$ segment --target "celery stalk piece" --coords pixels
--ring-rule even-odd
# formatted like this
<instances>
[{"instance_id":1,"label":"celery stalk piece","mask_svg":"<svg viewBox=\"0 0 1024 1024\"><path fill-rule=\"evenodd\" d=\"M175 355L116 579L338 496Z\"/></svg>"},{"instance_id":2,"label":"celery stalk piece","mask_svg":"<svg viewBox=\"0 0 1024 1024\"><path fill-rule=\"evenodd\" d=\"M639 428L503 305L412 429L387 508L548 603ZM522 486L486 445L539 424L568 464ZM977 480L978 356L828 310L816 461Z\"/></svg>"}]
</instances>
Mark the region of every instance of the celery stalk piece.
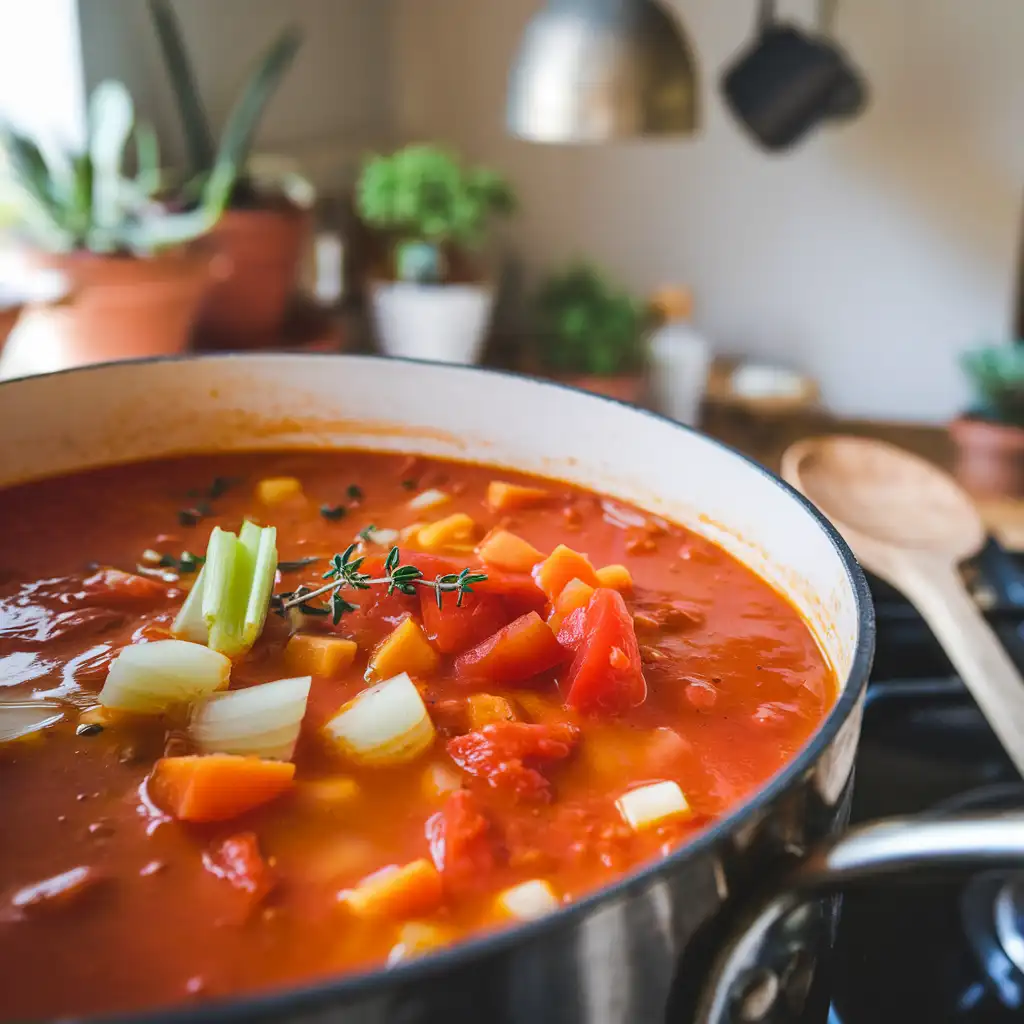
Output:
<instances>
[{"instance_id":1,"label":"celery stalk piece","mask_svg":"<svg viewBox=\"0 0 1024 1024\"><path fill-rule=\"evenodd\" d=\"M248 594L245 555L236 535L216 527L211 534L204 568L208 573L203 598L203 614L209 630L209 647L231 657L241 652L241 625Z\"/></svg>"},{"instance_id":2,"label":"celery stalk piece","mask_svg":"<svg viewBox=\"0 0 1024 1024\"><path fill-rule=\"evenodd\" d=\"M209 630L203 614L203 595L205 587L205 564L200 570L186 599L173 623L171 633L175 638L206 645L209 639Z\"/></svg>"},{"instance_id":3,"label":"celery stalk piece","mask_svg":"<svg viewBox=\"0 0 1024 1024\"><path fill-rule=\"evenodd\" d=\"M173 633L180 638L207 644L211 649L232 658L245 654L253 645L264 627L277 567L276 531L273 527L261 528L248 521L243 524L239 536L215 526L210 536L205 562L193 588L175 621Z\"/></svg>"},{"instance_id":4,"label":"celery stalk piece","mask_svg":"<svg viewBox=\"0 0 1024 1024\"><path fill-rule=\"evenodd\" d=\"M247 650L251 648L263 629L268 611L278 563L278 553L276 547L276 529L272 527L259 528L247 521L243 525L240 535L240 541L247 549L252 551L254 567L242 629L243 644Z\"/></svg>"}]
</instances>

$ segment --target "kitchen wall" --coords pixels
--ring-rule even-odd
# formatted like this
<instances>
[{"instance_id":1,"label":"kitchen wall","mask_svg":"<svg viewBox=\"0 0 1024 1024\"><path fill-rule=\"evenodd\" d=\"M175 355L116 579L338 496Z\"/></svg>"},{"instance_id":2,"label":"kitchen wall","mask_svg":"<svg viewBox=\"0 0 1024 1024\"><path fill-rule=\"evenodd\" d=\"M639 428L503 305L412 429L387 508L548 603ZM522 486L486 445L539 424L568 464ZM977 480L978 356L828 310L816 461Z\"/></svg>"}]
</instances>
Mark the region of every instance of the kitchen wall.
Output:
<instances>
[{"instance_id":1,"label":"kitchen wall","mask_svg":"<svg viewBox=\"0 0 1024 1024\"><path fill-rule=\"evenodd\" d=\"M208 112L217 125L223 122L253 60L287 22L296 21L305 31L304 45L269 109L258 139L257 149L300 157L318 184L326 185L339 175L347 175L364 149L387 138L391 121L390 30L390 0L179 0L175 1ZM157 124L169 164L180 160L183 151L181 129L144 0L79 0L82 43L82 62L88 87L107 77L121 78L129 86L140 109Z\"/></svg>"},{"instance_id":2,"label":"kitchen wall","mask_svg":"<svg viewBox=\"0 0 1024 1024\"><path fill-rule=\"evenodd\" d=\"M404 138L439 137L507 170L520 190L525 211L510 235L532 273L580 252L590 254L638 289L685 280L695 287L698 320L721 350L786 360L819 376L831 407L848 414L939 420L951 415L966 398L955 361L961 348L987 338L1002 338L1009 328L1024 178L1024 5L1015 0L852 0L840 4L838 33L870 78L874 102L870 113L852 126L823 133L794 153L770 158L754 150L729 118L716 92L719 70L752 28L754 0L672 0L693 38L703 69L705 127L693 141L635 143L589 149L535 147L506 138L502 125L506 77L522 28L542 0L395 0L393 97L397 129ZM781 0L782 13L805 21L812 12L813 0Z\"/></svg>"}]
</instances>

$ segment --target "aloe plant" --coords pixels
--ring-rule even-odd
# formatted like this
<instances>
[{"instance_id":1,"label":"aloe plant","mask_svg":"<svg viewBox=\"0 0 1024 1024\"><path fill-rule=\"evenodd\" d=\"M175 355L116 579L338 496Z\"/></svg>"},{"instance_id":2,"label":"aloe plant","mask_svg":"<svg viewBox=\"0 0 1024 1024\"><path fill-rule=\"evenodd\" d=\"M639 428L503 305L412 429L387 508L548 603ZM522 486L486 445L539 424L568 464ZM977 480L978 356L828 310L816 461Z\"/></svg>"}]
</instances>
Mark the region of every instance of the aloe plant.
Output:
<instances>
[{"instance_id":1,"label":"aloe plant","mask_svg":"<svg viewBox=\"0 0 1024 1024\"><path fill-rule=\"evenodd\" d=\"M34 244L47 251L61 253L86 250L102 254L150 255L162 248L188 242L212 228L222 209L212 192L194 210L173 213L155 199L161 185L159 148L155 134L147 124L136 124L132 99L122 82L106 81L97 86L90 97L85 145L81 150L46 149L10 125L0 125L0 141L6 161L5 203L14 224ZM123 170L126 148L134 144L136 172L131 178Z\"/></svg>"},{"instance_id":2,"label":"aloe plant","mask_svg":"<svg viewBox=\"0 0 1024 1024\"><path fill-rule=\"evenodd\" d=\"M149 0L149 9L177 102L185 134L191 177L185 193L190 196L201 194L209 201L227 206L256 191L247 171L253 140L267 105L290 66L302 42L301 32L294 26L287 27L267 48L255 64L252 73L227 118L218 146L198 90L196 78L177 16L169 0Z\"/></svg>"},{"instance_id":3,"label":"aloe plant","mask_svg":"<svg viewBox=\"0 0 1024 1024\"><path fill-rule=\"evenodd\" d=\"M481 242L490 219L495 215L507 215L515 210L516 198L507 182L497 173L482 167L465 167L450 153L432 145L412 145L387 156L373 155L364 164L357 190L357 201L361 217L369 226L398 235L395 255L396 275L399 279L424 283L442 280L445 274L445 247L474 247Z\"/></svg>"}]
</instances>

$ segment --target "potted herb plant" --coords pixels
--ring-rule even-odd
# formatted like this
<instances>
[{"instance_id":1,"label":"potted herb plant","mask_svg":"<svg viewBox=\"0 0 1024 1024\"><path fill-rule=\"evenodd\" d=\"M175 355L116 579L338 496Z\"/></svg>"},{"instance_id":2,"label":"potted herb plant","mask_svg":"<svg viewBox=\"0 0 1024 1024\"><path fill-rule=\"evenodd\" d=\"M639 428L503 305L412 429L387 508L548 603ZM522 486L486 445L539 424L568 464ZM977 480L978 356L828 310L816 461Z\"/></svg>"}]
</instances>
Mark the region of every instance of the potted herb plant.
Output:
<instances>
[{"instance_id":1,"label":"potted herb plant","mask_svg":"<svg viewBox=\"0 0 1024 1024\"><path fill-rule=\"evenodd\" d=\"M493 217L513 213L517 202L509 185L499 174L482 167L465 167L452 154L432 145L411 145L389 156L372 156L364 166L357 188L357 211L366 225L385 234L388 244L388 258L369 285L371 307L380 346L386 354L460 363L477 362L482 353L494 303L494 290L475 254Z\"/></svg>"},{"instance_id":2,"label":"potted herb plant","mask_svg":"<svg viewBox=\"0 0 1024 1024\"><path fill-rule=\"evenodd\" d=\"M646 306L624 290L614 286L595 267L580 263L551 276L539 290L535 302L539 361L546 372L566 383L625 401L640 402L645 388L646 336L651 318Z\"/></svg>"},{"instance_id":3,"label":"potted herb plant","mask_svg":"<svg viewBox=\"0 0 1024 1024\"><path fill-rule=\"evenodd\" d=\"M217 191L208 187L192 211L172 212L155 198L160 188L159 154L155 135L147 125L136 124L131 96L120 82L102 82L90 97L85 145L78 150L45 149L11 126L0 127L4 164L5 205L15 237L24 243L27 279L50 282L29 289L37 297L25 308L4 349L0 373L10 376L110 360L174 353L186 348L197 309L209 281L209 257L190 244L213 228L223 206ZM216 159L217 177L229 181L234 172L231 145L226 145ZM131 178L123 171L126 148L132 143L137 169ZM38 297L48 290L50 302Z\"/></svg>"},{"instance_id":4,"label":"potted herb plant","mask_svg":"<svg viewBox=\"0 0 1024 1024\"><path fill-rule=\"evenodd\" d=\"M240 129L245 142L237 175L229 184L226 210L212 235L223 271L208 293L200 314L200 333L218 346L240 348L267 345L278 339L289 303L297 289L314 192L308 182L291 173L286 177L260 175L250 155L251 145L263 113L301 45L301 33L294 27L287 27L258 58L224 130ZM213 131L197 89L196 78L179 21L169 0L149 0L149 7L183 123L190 171L184 194L187 202L198 194L215 173L216 148Z\"/></svg>"},{"instance_id":5,"label":"potted herb plant","mask_svg":"<svg viewBox=\"0 0 1024 1024\"><path fill-rule=\"evenodd\" d=\"M970 411L952 422L949 429L955 450L955 468L957 476L966 488L977 494L1011 497L1024 497L1024 342L980 348L964 354L961 363L974 391L975 399Z\"/></svg>"}]
</instances>

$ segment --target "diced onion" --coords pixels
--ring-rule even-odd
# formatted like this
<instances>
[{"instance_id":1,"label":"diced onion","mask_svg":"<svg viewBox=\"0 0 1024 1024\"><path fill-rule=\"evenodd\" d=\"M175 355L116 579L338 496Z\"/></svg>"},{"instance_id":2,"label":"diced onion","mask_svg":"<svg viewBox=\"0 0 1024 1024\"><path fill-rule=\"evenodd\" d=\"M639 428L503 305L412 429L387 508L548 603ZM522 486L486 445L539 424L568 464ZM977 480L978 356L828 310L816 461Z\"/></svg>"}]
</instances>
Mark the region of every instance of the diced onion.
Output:
<instances>
[{"instance_id":1,"label":"diced onion","mask_svg":"<svg viewBox=\"0 0 1024 1024\"><path fill-rule=\"evenodd\" d=\"M0 702L0 744L20 739L42 730L58 722L64 715L63 705L50 701L27 701L23 702Z\"/></svg>"},{"instance_id":2,"label":"diced onion","mask_svg":"<svg viewBox=\"0 0 1024 1024\"><path fill-rule=\"evenodd\" d=\"M404 923L399 931L397 944L390 951L387 961L388 965L392 966L449 944L451 940L450 932L434 924L416 921L412 921Z\"/></svg>"},{"instance_id":3,"label":"diced onion","mask_svg":"<svg viewBox=\"0 0 1024 1024\"><path fill-rule=\"evenodd\" d=\"M637 832L654 827L670 819L690 815L690 807L679 785L673 781L663 781L646 785L625 793L616 801L616 805L623 819Z\"/></svg>"},{"instance_id":4,"label":"diced onion","mask_svg":"<svg viewBox=\"0 0 1024 1024\"><path fill-rule=\"evenodd\" d=\"M110 665L106 680L98 698L101 704L107 707L147 714L160 714L176 706L202 700L227 687L232 663L227 657L200 644L174 639L133 645L123 649Z\"/></svg>"},{"instance_id":5,"label":"diced onion","mask_svg":"<svg viewBox=\"0 0 1024 1024\"><path fill-rule=\"evenodd\" d=\"M389 547L395 544L400 538L399 530L382 528L380 529L367 529L361 532L359 538L369 543L384 547Z\"/></svg>"},{"instance_id":6,"label":"diced onion","mask_svg":"<svg viewBox=\"0 0 1024 1024\"><path fill-rule=\"evenodd\" d=\"M438 489L432 489L421 492L408 502L408 506L412 509L419 510L424 510L434 508L445 504L451 500L450 495Z\"/></svg>"},{"instance_id":7,"label":"diced onion","mask_svg":"<svg viewBox=\"0 0 1024 1024\"><path fill-rule=\"evenodd\" d=\"M435 740L435 730L421 696L407 673L403 673L367 689L347 704L324 728L329 739L355 762L371 765L397 764L413 760L429 748Z\"/></svg>"},{"instance_id":8,"label":"diced onion","mask_svg":"<svg viewBox=\"0 0 1024 1024\"><path fill-rule=\"evenodd\" d=\"M262 758L288 761L293 756L311 685L311 676L281 680L215 695L194 710L189 729L190 737L201 753L220 753L257 756Z\"/></svg>"},{"instance_id":9,"label":"diced onion","mask_svg":"<svg viewBox=\"0 0 1024 1024\"><path fill-rule=\"evenodd\" d=\"M211 534L204 564L172 627L172 633L176 638L204 644L230 657L237 657L251 649L264 626L277 567L276 530L272 527L260 528L247 520L237 536L216 526Z\"/></svg>"},{"instance_id":10,"label":"diced onion","mask_svg":"<svg viewBox=\"0 0 1024 1024\"><path fill-rule=\"evenodd\" d=\"M424 796L435 802L460 789L462 785L462 780L459 774L447 765L439 763L435 763L428 766L425 770L421 780L421 789Z\"/></svg>"},{"instance_id":11,"label":"diced onion","mask_svg":"<svg viewBox=\"0 0 1024 1024\"><path fill-rule=\"evenodd\" d=\"M505 890L496 899L497 907L505 914L522 921L536 920L558 909L560 905L560 900L548 882L541 879L534 879Z\"/></svg>"}]
</instances>

